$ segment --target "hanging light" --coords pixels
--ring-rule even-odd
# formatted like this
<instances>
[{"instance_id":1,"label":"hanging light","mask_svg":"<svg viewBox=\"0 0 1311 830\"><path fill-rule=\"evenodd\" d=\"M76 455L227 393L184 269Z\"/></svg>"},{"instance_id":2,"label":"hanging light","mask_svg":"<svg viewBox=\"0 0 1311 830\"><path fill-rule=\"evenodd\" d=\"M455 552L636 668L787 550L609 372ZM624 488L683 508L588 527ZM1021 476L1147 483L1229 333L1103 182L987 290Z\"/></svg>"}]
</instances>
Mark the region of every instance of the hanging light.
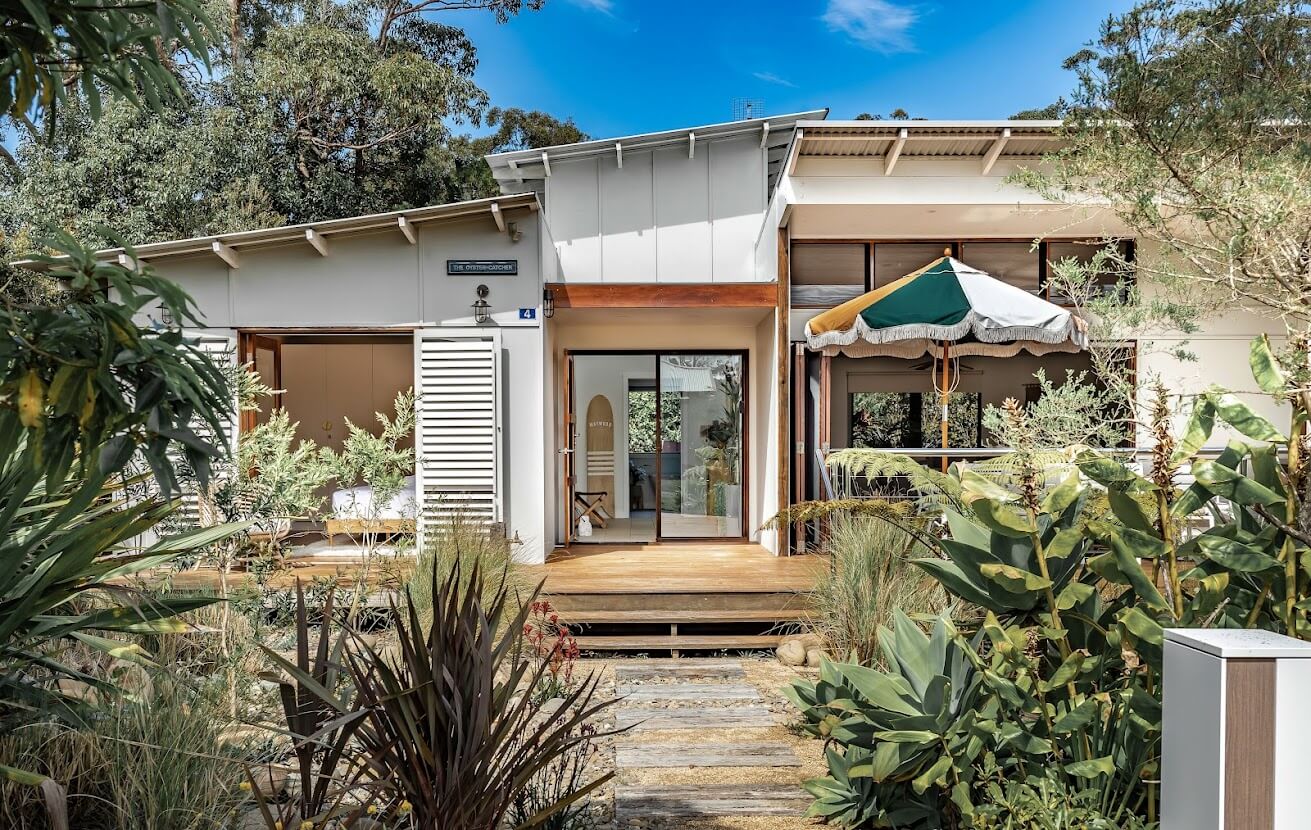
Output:
<instances>
[{"instance_id":1,"label":"hanging light","mask_svg":"<svg viewBox=\"0 0 1311 830\"><path fill-rule=\"evenodd\" d=\"M161 302L159 309L159 320L162 326L169 328L173 327L175 321L173 315L172 310L167 303Z\"/></svg>"},{"instance_id":2,"label":"hanging light","mask_svg":"<svg viewBox=\"0 0 1311 830\"><path fill-rule=\"evenodd\" d=\"M472 305L475 322L481 324L487 322L490 317L489 313L490 305L486 299L489 293L488 287L484 284L480 284L476 289L477 299Z\"/></svg>"},{"instance_id":3,"label":"hanging light","mask_svg":"<svg viewBox=\"0 0 1311 830\"><path fill-rule=\"evenodd\" d=\"M543 314L545 318L553 318L555 311L555 301L553 289L548 286L543 288L543 296L542 300L543 308Z\"/></svg>"}]
</instances>

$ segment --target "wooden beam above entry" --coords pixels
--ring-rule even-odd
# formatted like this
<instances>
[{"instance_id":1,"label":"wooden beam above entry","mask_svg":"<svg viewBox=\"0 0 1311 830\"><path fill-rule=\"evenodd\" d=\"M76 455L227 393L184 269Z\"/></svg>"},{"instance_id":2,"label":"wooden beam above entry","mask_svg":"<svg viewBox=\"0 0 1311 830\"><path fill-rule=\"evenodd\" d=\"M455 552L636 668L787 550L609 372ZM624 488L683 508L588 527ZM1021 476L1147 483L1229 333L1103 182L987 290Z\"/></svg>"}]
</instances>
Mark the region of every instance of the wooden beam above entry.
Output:
<instances>
[{"instance_id":1,"label":"wooden beam above entry","mask_svg":"<svg viewBox=\"0 0 1311 830\"><path fill-rule=\"evenodd\" d=\"M545 286L554 293L555 308L775 308L778 300L777 287L774 282L762 283L678 284L626 283L622 284L578 283L549 283Z\"/></svg>"}]
</instances>

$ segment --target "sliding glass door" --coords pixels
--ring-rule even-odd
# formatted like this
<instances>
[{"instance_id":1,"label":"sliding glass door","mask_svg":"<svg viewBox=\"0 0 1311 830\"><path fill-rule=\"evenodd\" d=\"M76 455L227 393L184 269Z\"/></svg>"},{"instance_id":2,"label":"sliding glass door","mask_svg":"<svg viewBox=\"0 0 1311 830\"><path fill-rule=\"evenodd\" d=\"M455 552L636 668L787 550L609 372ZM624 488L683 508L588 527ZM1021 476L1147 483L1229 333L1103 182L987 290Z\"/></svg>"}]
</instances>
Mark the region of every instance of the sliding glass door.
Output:
<instances>
[{"instance_id":1,"label":"sliding glass door","mask_svg":"<svg viewBox=\"0 0 1311 830\"><path fill-rule=\"evenodd\" d=\"M745 356L738 354L673 353L659 355L657 368L659 439L659 497L658 536L665 539L741 538L743 534L745 415Z\"/></svg>"}]
</instances>

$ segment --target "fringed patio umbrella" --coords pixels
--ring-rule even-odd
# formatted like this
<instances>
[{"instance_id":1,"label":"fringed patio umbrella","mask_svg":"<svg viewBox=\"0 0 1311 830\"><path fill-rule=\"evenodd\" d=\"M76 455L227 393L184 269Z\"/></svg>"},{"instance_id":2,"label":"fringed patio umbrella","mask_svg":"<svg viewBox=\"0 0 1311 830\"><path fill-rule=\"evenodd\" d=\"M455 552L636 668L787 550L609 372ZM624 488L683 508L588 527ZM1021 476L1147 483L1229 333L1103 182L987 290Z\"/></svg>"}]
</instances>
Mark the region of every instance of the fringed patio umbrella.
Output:
<instances>
[{"instance_id":1,"label":"fringed patio umbrella","mask_svg":"<svg viewBox=\"0 0 1311 830\"><path fill-rule=\"evenodd\" d=\"M1024 350L1039 356L1054 352L1076 352L1088 347L1084 322L1065 309L946 255L917 271L813 317L805 326L809 348L829 355L915 357L930 354L934 359L934 384L941 403L942 447L947 447L948 399L958 380L952 377L951 360L966 356L1012 356ZM941 361L941 384L936 362Z\"/></svg>"}]
</instances>

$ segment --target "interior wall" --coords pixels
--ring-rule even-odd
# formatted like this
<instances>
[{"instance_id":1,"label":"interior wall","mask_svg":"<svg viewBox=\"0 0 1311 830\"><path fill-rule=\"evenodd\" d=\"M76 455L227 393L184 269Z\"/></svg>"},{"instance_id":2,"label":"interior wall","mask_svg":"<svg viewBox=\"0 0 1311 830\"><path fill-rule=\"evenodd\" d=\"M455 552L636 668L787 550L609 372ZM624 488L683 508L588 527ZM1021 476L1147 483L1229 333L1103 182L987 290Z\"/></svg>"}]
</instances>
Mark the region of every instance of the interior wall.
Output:
<instances>
[{"instance_id":1,"label":"interior wall","mask_svg":"<svg viewBox=\"0 0 1311 830\"><path fill-rule=\"evenodd\" d=\"M413 343L409 337L386 342L339 342L323 343L289 341L282 344L282 406L297 425L296 436L339 451L347 434L344 418L374 434L381 432L375 413L381 412L393 418L396 394L413 387Z\"/></svg>"},{"instance_id":2,"label":"interior wall","mask_svg":"<svg viewBox=\"0 0 1311 830\"><path fill-rule=\"evenodd\" d=\"M588 477L587 452L587 411L594 397L603 395L610 403L614 418L614 459L613 514L619 518L628 518L630 510L630 484L627 472L629 467L628 381L641 379L655 381L656 360L653 355L580 355L575 357L573 378L575 394L574 409L576 417L575 468L578 490L595 491L601 485Z\"/></svg>"}]
</instances>

